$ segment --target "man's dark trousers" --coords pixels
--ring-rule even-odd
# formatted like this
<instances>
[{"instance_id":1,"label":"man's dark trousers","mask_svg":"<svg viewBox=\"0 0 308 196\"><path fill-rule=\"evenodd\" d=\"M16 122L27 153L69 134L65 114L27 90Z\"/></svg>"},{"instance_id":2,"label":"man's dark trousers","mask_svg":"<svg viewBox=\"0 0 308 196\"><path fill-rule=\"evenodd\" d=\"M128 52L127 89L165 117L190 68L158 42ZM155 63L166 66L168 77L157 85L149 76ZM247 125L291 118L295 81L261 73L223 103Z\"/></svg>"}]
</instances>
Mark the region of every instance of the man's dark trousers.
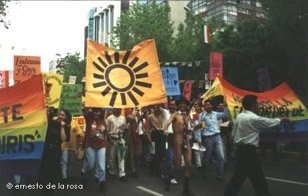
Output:
<instances>
[{"instance_id":1,"label":"man's dark trousers","mask_svg":"<svg viewBox=\"0 0 308 196\"><path fill-rule=\"evenodd\" d=\"M268 188L267 184L261 165L261 161L259 157L256 152L256 148L254 146L250 145L239 145L237 148L237 153L236 155L237 161L234 174L225 191L224 196L234 196L239 190L246 178L247 177L249 177L255 191L258 196L269 196Z\"/></svg>"}]
</instances>

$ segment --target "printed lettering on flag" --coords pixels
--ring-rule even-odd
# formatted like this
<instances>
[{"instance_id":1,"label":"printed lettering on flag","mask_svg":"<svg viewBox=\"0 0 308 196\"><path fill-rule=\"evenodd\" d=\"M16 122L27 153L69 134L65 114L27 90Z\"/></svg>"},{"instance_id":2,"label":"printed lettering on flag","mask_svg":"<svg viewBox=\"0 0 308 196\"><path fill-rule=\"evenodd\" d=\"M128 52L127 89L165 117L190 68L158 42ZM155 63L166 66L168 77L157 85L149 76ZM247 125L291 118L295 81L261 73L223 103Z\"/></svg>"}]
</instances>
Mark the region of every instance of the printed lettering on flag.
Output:
<instances>
[{"instance_id":1,"label":"printed lettering on flag","mask_svg":"<svg viewBox=\"0 0 308 196\"><path fill-rule=\"evenodd\" d=\"M39 172L41 158L44 147L44 143L46 135L47 125L47 121L44 98L42 75L39 75L26 81L8 88L0 89L0 142L1 146L0 153L0 173L4 175L10 175L17 174L27 176L37 176Z\"/></svg>"},{"instance_id":2,"label":"printed lettering on flag","mask_svg":"<svg viewBox=\"0 0 308 196\"><path fill-rule=\"evenodd\" d=\"M192 86L194 82L193 80L189 80L185 82L183 91L182 96L186 98L187 101L190 101L191 97L192 90Z\"/></svg>"},{"instance_id":3,"label":"printed lettering on flag","mask_svg":"<svg viewBox=\"0 0 308 196\"><path fill-rule=\"evenodd\" d=\"M47 73L43 73L44 90L45 94L46 104L49 108L50 107L58 108L59 106L61 91L62 87L63 75L59 74Z\"/></svg>"},{"instance_id":4,"label":"printed lettering on flag","mask_svg":"<svg viewBox=\"0 0 308 196\"><path fill-rule=\"evenodd\" d=\"M210 80L215 80L216 77L223 77L223 54L221 53L210 53L210 65L209 76Z\"/></svg>"},{"instance_id":5,"label":"printed lettering on flag","mask_svg":"<svg viewBox=\"0 0 308 196\"><path fill-rule=\"evenodd\" d=\"M167 95L168 96L181 95L180 86L179 84L183 81L179 81L178 72L178 68L176 67L161 67L161 70L164 83Z\"/></svg>"},{"instance_id":6,"label":"printed lettering on flag","mask_svg":"<svg viewBox=\"0 0 308 196\"><path fill-rule=\"evenodd\" d=\"M230 116L233 121L240 112L241 112L242 108L241 102L243 97L249 94L254 95L258 97L258 115L269 118L280 118L285 117L291 120L287 122L281 125L281 127L275 130L269 131L265 131L265 133L271 133L274 135L280 133L288 134L308 132L308 112L305 106L298 97L292 90L285 82L273 89L269 91L260 93L253 92L240 89L232 85L222 78L217 77L214 82L212 86L202 97L203 101L214 97L220 95L224 96L227 103ZM306 140L308 139L306 136Z\"/></svg>"},{"instance_id":7,"label":"printed lettering on flag","mask_svg":"<svg viewBox=\"0 0 308 196\"><path fill-rule=\"evenodd\" d=\"M0 71L0 89L4 88L9 87L9 71Z\"/></svg>"},{"instance_id":8,"label":"printed lettering on flag","mask_svg":"<svg viewBox=\"0 0 308 196\"><path fill-rule=\"evenodd\" d=\"M14 84L17 84L31 78L32 77L41 73L41 58L36 56L14 56Z\"/></svg>"}]
</instances>

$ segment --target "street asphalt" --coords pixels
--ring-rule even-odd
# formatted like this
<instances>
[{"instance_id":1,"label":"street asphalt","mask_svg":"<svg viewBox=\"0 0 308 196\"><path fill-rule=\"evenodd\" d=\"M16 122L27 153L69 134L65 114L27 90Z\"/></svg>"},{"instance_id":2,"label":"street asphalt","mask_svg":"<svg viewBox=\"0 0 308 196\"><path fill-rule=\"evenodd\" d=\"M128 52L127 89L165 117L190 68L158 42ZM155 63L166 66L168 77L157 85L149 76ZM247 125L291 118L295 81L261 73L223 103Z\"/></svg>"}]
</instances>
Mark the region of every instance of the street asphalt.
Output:
<instances>
[{"instance_id":1,"label":"street asphalt","mask_svg":"<svg viewBox=\"0 0 308 196\"><path fill-rule=\"evenodd\" d=\"M301 163L297 160L291 159L284 159L277 162L269 158L267 159L263 159L262 163L269 187L270 191L273 196L308 196L308 163ZM107 175L106 186L106 191L105 195L112 196L149 196L153 195L158 196L178 196L182 195L183 183L183 179L182 174L177 175L178 185L171 185L171 192L166 192L163 187L163 180L158 176L150 172L149 168L140 165L139 170L139 174L137 178L129 176L128 172L127 182L122 182L116 177ZM216 180L215 163L212 163L206 179L203 179L197 169L193 168L191 183L191 187L196 196L222 196L225 189L234 171L234 160L226 168L224 179L223 183ZM72 178L68 183L71 186L69 190L59 190L56 184L55 196L85 196L104 195L99 192L97 184L94 177L90 181L88 189L84 190L85 189L80 190L81 180L80 169L83 161L78 160L74 162ZM10 191L6 187L7 183L13 181L9 178L3 176L0 181L0 196L41 196L41 190L13 190L13 187ZM254 196L255 193L249 179L246 180L237 196ZM26 185L37 185L35 179L23 179L22 183Z\"/></svg>"}]
</instances>

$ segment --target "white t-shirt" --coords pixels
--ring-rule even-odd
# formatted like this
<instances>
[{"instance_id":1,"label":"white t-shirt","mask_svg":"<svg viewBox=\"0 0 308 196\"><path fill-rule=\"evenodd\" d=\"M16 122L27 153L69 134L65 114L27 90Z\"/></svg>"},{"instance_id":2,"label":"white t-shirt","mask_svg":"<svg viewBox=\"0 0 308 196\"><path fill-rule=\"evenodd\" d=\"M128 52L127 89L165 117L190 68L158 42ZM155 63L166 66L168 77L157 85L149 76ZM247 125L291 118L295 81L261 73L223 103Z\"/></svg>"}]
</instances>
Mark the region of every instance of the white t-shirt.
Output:
<instances>
[{"instance_id":1,"label":"white t-shirt","mask_svg":"<svg viewBox=\"0 0 308 196\"><path fill-rule=\"evenodd\" d=\"M143 131L144 133L143 128L143 123L144 119L139 122L137 130L138 130L138 135L143 135ZM138 118L136 115L135 120L138 124Z\"/></svg>"},{"instance_id":2,"label":"white t-shirt","mask_svg":"<svg viewBox=\"0 0 308 196\"><path fill-rule=\"evenodd\" d=\"M106 120L107 131L108 129L111 136L118 136L121 132L121 134L123 133L125 128L127 128L126 120L125 117L121 116L121 115L117 117L113 115L110 115Z\"/></svg>"}]
</instances>

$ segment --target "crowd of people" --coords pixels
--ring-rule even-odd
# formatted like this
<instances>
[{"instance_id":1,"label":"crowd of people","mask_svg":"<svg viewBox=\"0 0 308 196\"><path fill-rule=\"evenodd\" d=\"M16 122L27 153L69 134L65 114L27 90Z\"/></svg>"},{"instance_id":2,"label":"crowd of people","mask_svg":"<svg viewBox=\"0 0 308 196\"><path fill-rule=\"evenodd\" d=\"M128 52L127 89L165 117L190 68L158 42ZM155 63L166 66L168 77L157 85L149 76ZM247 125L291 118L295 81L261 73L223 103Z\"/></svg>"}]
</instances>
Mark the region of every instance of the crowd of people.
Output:
<instances>
[{"instance_id":1,"label":"crowd of people","mask_svg":"<svg viewBox=\"0 0 308 196\"><path fill-rule=\"evenodd\" d=\"M82 142L84 154L83 165L81 169L83 186L87 188L91 174L91 170L95 170L95 176L99 184L99 189L103 194L105 190L106 175L117 176L120 181L127 181L127 175L138 177L138 167L142 165L147 167L155 174L160 176L164 181L166 191L170 191L171 184L178 184L180 170L184 166L184 180L183 195L194 195L189 185L192 165L194 163L202 175L206 178L206 169L213 156L217 161L217 179L222 181L224 166L226 162L226 154L231 151L231 126L225 126L223 132L222 123L230 121L226 107L223 103L215 104L208 100L202 108L201 102L195 102L191 107L185 97L178 100L170 99L167 104L160 104L149 106L143 108L125 109L114 108L110 109L96 108L83 108L83 115L86 121L83 131L75 122L68 111L62 110L57 113L54 108L47 108L48 127L39 180L43 183L60 181L66 184L71 175L71 169L78 144ZM50 190L44 190L43 195L52 194ZM212 110L214 106L216 111Z\"/></svg>"},{"instance_id":2,"label":"crowd of people","mask_svg":"<svg viewBox=\"0 0 308 196\"><path fill-rule=\"evenodd\" d=\"M234 176L228 186L225 195L235 195L241 185L247 176L251 178L256 192L260 195L268 193L261 166L254 153L259 141L259 130L275 126L280 123L280 119L271 120L257 117L254 113L256 101L256 96L244 107L244 112L248 111L246 119L242 120L241 124L235 120L235 130L232 134L233 125L225 102L215 103L211 100L197 101L192 105L183 97L177 100L170 99L167 104L159 104L140 108L128 109L110 108L106 109L100 108L83 108L83 114L86 123L83 130L73 121L70 113L66 110L56 111L52 108L47 108L48 126L39 179L42 184L61 182L66 184L71 176L71 169L78 145L81 141L84 153L83 164L81 170L83 187L87 190L92 170L95 170L95 176L98 182L100 193L106 193L106 174L113 176L124 182L128 180L126 176L138 177L138 167L142 165L146 166L155 174L160 176L164 181L164 189L169 192L172 184L177 184L182 170L184 179L183 188L183 195L190 196L194 195L190 185L191 172L192 164L196 167L202 177L207 179L207 170L209 163L217 163L217 181L223 181L224 168L231 156L235 150L234 146L237 145L237 155L239 159ZM52 190L43 189L42 195L49 195L53 194ZM249 173L252 166L259 169L254 173ZM257 120L252 124L245 122L253 119Z\"/></svg>"}]
</instances>

